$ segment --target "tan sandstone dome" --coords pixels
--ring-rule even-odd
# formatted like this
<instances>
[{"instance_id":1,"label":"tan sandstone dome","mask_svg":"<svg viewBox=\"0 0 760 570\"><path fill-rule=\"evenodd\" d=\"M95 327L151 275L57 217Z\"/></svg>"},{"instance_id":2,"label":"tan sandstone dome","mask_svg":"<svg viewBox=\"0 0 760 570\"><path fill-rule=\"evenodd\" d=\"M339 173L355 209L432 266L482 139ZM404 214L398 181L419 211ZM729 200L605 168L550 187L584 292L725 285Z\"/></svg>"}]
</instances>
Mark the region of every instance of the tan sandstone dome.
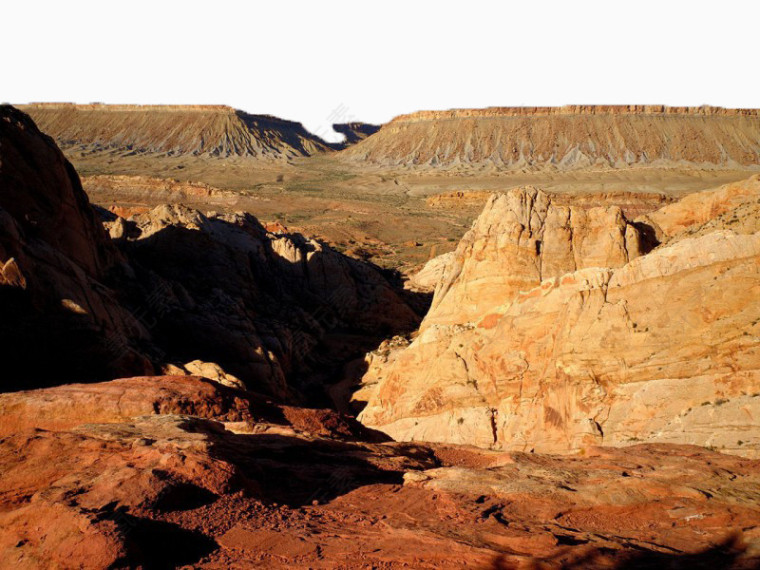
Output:
<instances>
[{"instance_id":1,"label":"tan sandstone dome","mask_svg":"<svg viewBox=\"0 0 760 570\"><path fill-rule=\"evenodd\" d=\"M632 222L616 207L582 209L557 205L542 191L526 187L492 197L457 249L436 289L433 305L413 343L381 359L374 357L355 400L368 402L359 420L398 439L472 444L491 448L561 452L578 451L592 444L623 445L641 441L697 444L749 456L758 456L760 442L760 177L693 195ZM656 238L663 243L649 252Z\"/></svg>"},{"instance_id":2,"label":"tan sandstone dome","mask_svg":"<svg viewBox=\"0 0 760 570\"><path fill-rule=\"evenodd\" d=\"M372 136L340 154L348 161L370 163L385 167L458 168L476 165L507 169L545 169L571 170L595 166L617 168L639 165L673 167L680 166L721 167L754 166L760 163L760 115L756 109L726 109L713 107L611 106L545 107L462 109L447 111L425 111L397 117Z\"/></svg>"}]
</instances>

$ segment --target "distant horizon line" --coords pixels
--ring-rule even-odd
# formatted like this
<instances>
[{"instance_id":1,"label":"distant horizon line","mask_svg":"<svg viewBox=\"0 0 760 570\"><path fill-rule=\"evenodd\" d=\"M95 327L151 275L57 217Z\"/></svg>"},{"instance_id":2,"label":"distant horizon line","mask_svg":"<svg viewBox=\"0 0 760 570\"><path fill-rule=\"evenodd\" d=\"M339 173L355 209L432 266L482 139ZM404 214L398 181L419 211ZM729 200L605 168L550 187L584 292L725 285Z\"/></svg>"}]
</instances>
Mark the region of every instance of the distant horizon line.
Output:
<instances>
[{"instance_id":1,"label":"distant horizon line","mask_svg":"<svg viewBox=\"0 0 760 570\"><path fill-rule=\"evenodd\" d=\"M705 104L697 106L679 106L656 104L567 104L552 106L531 106L527 105L453 108L437 110L421 110L396 115L387 122L375 123L354 120L330 123L334 134L345 138L345 134L334 128L341 125L382 127L386 125L433 120L450 120L455 119L511 117L580 115L636 115L744 117L760 117L760 108L738 107L727 107ZM169 103L165 104L115 103L96 102L82 103L59 101L34 101L26 103L4 103L18 108L55 109L135 111L169 111L202 112L207 111L240 114L256 119L300 126L308 133L320 139L328 145L338 143L326 140L324 130L314 130L306 126L303 121L289 119L266 113L254 113L226 104L185 104Z\"/></svg>"}]
</instances>

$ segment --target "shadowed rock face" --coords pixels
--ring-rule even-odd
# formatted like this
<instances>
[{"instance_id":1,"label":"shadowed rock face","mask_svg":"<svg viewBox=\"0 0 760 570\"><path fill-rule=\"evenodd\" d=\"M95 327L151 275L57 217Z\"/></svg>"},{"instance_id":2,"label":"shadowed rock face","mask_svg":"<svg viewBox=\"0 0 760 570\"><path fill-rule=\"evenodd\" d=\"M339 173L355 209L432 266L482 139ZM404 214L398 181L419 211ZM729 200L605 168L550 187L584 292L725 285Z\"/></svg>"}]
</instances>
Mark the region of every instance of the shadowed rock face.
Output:
<instances>
[{"instance_id":1,"label":"shadowed rock face","mask_svg":"<svg viewBox=\"0 0 760 570\"><path fill-rule=\"evenodd\" d=\"M405 167L453 169L480 166L502 169L541 169L570 170L589 167L622 168L636 165L733 167L760 164L760 116L756 109L726 109L709 107L679 108L656 106L566 106L568 107L467 109L415 113L398 117L384 126L378 133L341 153L341 157L349 161L366 162L386 167Z\"/></svg>"},{"instance_id":2,"label":"shadowed rock face","mask_svg":"<svg viewBox=\"0 0 760 570\"><path fill-rule=\"evenodd\" d=\"M66 567L245 567L292 568L299 565L315 568L606 568L673 567L758 568L760 463L689 446L639 445L623 449L590 447L584 457L495 452L468 447L385 442L333 411L282 407L254 395L193 377L124 378L100 384L76 385L0 395L0 559L13 568Z\"/></svg>"},{"instance_id":3,"label":"shadowed rock face","mask_svg":"<svg viewBox=\"0 0 760 570\"><path fill-rule=\"evenodd\" d=\"M333 130L345 136L345 142L340 146L343 148L353 145L365 139L380 130L381 126L364 123L356 122L349 123L340 123L332 125Z\"/></svg>"},{"instance_id":4,"label":"shadowed rock face","mask_svg":"<svg viewBox=\"0 0 760 570\"><path fill-rule=\"evenodd\" d=\"M135 237L121 240L122 249L133 264L142 288L142 298L149 298L153 306L148 312L154 316L153 339L172 359L184 362L194 358L216 362L245 382L249 387L285 398L293 396L290 387L318 388L347 360L360 355L388 335L415 329L420 318L398 295L379 271L367 264L341 255L322 243L298 235L269 233L249 213L207 217L196 211L178 205L157 207L150 212L131 217L130 224Z\"/></svg>"},{"instance_id":5,"label":"shadowed rock face","mask_svg":"<svg viewBox=\"0 0 760 570\"><path fill-rule=\"evenodd\" d=\"M132 374L152 373L168 363L181 365L174 371L199 369L183 364L200 360L199 367L229 372L250 387L283 398L298 398L302 389L321 397L321 386L346 361L376 346L384 336L414 329L420 318L396 292L384 275L367 263L347 258L319 242L296 235L268 233L252 215L207 216L180 205L159 207L127 221L109 213L109 229L119 247L108 237L88 201L75 172L49 137L41 134L29 117L10 107L3 107L0 113L0 215L4 223L0 227L0 341L3 347L4 390L41 386L39 382L94 381Z\"/></svg>"},{"instance_id":6,"label":"shadowed rock face","mask_svg":"<svg viewBox=\"0 0 760 570\"><path fill-rule=\"evenodd\" d=\"M101 104L79 105L62 103L22 105L18 107L30 115L43 131L53 136L63 149L75 148L88 151L139 154L185 155L223 157L241 156L268 159L285 159L329 151L329 145L308 131L299 123L264 115L252 115L224 106L173 106L105 105Z\"/></svg>"},{"instance_id":7,"label":"shadowed rock face","mask_svg":"<svg viewBox=\"0 0 760 570\"><path fill-rule=\"evenodd\" d=\"M151 365L135 351L136 344L147 339L147 331L130 313L121 307L112 285L130 273L125 260L110 240L89 204L75 171L50 138L42 134L27 116L11 107L3 106L0 110L0 273L0 344L3 348L2 389L16 389L55 377L60 382L108 377L148 371ZM109 338L123 347L116 358L109 354Z\"/></svg>"},{"instance_id":8,"label":"shadowed rock face","mask_svg":"<svg viewBox=\"0 0 760 570\"><path fill-rule=\"evenodd\" d=\"M437 286L433 304L413 342L370 369L356 400L368 402L359 419L397 439L468 443L485 447L556 452L577 451L594 444L617 445L640 441L700 444L752 457L760 453L760 304L760 226L751 211L760 197L756 178L747 182L688 197L631 223L615 208L582 209L554 205L549 196L534 189L519 189L491 199L448 263ZM649 252L648 237L657 236L668 241Z\"/></svg>"}]
</instances>

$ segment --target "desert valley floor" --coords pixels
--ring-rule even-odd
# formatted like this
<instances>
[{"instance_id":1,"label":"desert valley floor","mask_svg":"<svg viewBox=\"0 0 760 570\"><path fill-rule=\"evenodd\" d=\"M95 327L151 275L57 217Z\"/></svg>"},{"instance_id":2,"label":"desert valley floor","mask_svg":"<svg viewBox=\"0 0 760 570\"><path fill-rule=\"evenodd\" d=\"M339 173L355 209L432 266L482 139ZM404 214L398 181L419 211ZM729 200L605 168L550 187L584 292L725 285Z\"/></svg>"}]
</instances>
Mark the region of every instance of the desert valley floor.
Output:
<instances>
[{"instance_id":1,"label":"desert valley floor","mask_svg":"<svg viewBox=\"0 0 760 570\"><path fill-rule=\"evenodd\" d=\"M163 106L34 104L0 107L0 538L0 568L527 568L760 568L760 111L751 109L585 106L424 111L398 117L382 127L357 123L334 125L346 142L327 143L294 122L219 106Z\"/></svg>"}]
</instances>

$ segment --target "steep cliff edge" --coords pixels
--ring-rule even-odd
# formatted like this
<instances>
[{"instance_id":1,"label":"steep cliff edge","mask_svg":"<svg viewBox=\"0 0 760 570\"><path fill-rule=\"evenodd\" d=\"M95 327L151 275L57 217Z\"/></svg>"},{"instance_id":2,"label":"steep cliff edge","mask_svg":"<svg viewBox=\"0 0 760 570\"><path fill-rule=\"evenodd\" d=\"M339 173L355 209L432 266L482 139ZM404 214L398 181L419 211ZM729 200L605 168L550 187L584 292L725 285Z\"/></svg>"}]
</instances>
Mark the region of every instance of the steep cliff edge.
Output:
<instances>
[{"instance_id":1,"label":"steep cliff edge","mask_svg":"<svg viewBox=\"0 0 760 570\"><path fill-rule=\"evenodd\" d=\"M593 444L622 445L639 441L699 444L753 457L760 452L760 304L760 228L747 226L740 232L715 225L714 219L692 215L692 234L649 250L654 229L643 220L631 223L616 209L554 206L547 195L534 189L520 189L493 198L460 244L436 289L433 305L413 343L381 360L375 358L355 399L368 402L359 419L399 439L466 443L493 448L561 452L577 451ZM711 212L729 217L760 199L755 178L740 192L726 187L700 195L698 201L712 201ZM695 211L692 205L675 203L647 216L667 227L668 218L687 225L681 210ZM716 207L731 196L731 205Z\"/></svg>"},{"instance_id":2,"label":"steep cliff edge","mask_svg":"<svg viewBox=\"0 0 760 570\"><path fill-rule=\"evenodd\" d=\"M398 117L382 127L378 133L341 153L344 160L374 164L384 167L443 168L454 169L478 166L508 170L521 169L544 169L571 170L591 167L620 168L640 166L714 168L719 167L753 167L760 164L760 113L755 109L727 109L710 107L615 106L568 106L564 107L543 107L471 109L420 112Z\"/></svg>"}]
</instances>

